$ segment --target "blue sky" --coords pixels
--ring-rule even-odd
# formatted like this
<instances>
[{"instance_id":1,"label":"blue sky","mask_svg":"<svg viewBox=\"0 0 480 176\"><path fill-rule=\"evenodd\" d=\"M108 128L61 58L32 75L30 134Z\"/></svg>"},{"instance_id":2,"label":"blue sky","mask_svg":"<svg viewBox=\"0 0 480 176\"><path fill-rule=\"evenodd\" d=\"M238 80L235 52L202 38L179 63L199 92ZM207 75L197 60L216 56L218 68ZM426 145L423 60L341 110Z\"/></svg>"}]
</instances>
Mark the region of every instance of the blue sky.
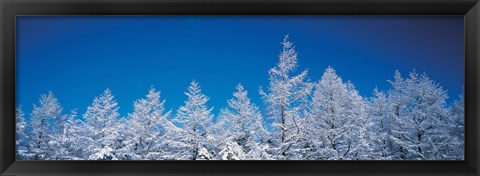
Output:
<instances>
[{"instance_id":1,"label":"blue sky","mask_svg":"<svg viewBox=\"0 0 480 176\"><path fill-rule=\"evenodd\" d=\"M214 106L215 114L226 105L226 100L231 98L237 84L241 82L249 92L250 98L258 105L263 105L258 92L259 86L268 87L268 70L276 65L284 34L288 33L299 54L299 71L309 68L309 78L314 81L319 79L327 66L332 66L343 79L352 81L363 96L370 96L375 86L383 90L390 88L387 80L393 79L393 73L397 68L404 75L415 68L419 72L425 72L448 91L450 102L457 98L464 85L464 23L463 16L18 16L17 23L17 105L21 105L26 114L30 113L33 103L37 104L40 94L52 90L58 98L66 113L76 107L79 114L83 114L96 96L102 93L104 89L110 88L118 101L121 115L125 116L133 110L133 101L144 97L151 85L162 92L161 97L166 100L166 108L175 111L186 99L185 92L190 82L194 79L200 83L204 94L210 97L209 106Z\"/></svg>"}]
</instances>

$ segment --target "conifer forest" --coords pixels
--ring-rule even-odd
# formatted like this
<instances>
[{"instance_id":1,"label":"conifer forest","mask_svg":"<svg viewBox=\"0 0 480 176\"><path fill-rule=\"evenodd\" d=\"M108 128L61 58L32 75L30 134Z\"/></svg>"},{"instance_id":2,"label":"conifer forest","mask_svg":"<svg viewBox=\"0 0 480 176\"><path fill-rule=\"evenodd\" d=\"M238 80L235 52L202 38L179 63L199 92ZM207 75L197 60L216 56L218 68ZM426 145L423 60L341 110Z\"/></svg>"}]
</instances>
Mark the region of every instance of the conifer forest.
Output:
<instances>
[{"instance_id":1,"label":"conifer forest","mask_svg":"<svg viewBox=\"0 0 480 176\"><path fill-rule=\"evenodd\" d=\"M65 111L53 90L40 95L31 112L24 112L21 104L16 107L16 156L18 160L464 160L464 94L458 95L452 102L447 102L447 91L425 73L419 73L413 69L408 73L392 70L388 90L374 89L371 97L361 96L353 83L361 80L344 81L332 66L320 71L317 67L306 70L298 69L299 58L294 46L287 34L279 47L278 62L265 71L264 76L268 76L268 86L260 87L256 90L246 90L245 83L238 83L227 102L227 107L220 107L217 114L213 114L213 107L209 105L210 97L202 92L201 80L197 81L193 74L191 84L183 90L185 95L184 104L174 109L164 108L168 100L163 98L159 87L145 87L145 97L140 97L132 103L132 107L121 107L132 110L127 114L120 114L116 96L114 90L107 89L93 99L91 105L84 109ZM311 72L324 72L319 80L310 80L307 74ZM257 104L248 97L253 94L262 96L262 104Z\"/></svg>"}]
</instances>

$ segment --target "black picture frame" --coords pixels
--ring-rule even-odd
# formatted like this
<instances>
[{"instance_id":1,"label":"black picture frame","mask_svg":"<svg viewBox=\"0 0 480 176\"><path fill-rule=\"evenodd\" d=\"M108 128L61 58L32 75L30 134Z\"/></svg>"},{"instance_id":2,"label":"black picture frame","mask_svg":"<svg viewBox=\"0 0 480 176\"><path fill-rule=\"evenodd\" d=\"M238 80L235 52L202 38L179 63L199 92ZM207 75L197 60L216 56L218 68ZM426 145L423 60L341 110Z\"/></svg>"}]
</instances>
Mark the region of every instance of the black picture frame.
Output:
<instances>
[{"instance_id":1,"label":"black picture frame","mask_svg":"<svg viewBox=\"0 0 480 176\"><path fill-rule=\"evenodd\" d=\"M478 118L479 113L478 102L480 98L478 86L479 81L480 13L480 5L478 0L202 0L50 0L0 0L0 11L1 15L0 28L1 37L0 48L0 101L0 175L4 176L11 175L323 175L440 175L455 175L470 176L479 175L479 129L480 125ZM464 15L465 21L465 161L460 161L19 161L15 161L15 37L15 17L21 15Z\"/></svg>"}]
</instances>

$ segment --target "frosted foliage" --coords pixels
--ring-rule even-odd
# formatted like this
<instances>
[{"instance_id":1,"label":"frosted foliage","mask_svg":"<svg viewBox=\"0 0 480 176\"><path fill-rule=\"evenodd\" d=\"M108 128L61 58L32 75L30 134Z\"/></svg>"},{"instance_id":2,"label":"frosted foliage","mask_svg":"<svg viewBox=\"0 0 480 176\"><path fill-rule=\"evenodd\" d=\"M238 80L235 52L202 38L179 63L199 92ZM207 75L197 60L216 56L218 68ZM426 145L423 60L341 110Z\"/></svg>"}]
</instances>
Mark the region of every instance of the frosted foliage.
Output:
<instances>
[{"instance_id":1,"label":"frosted foliage","mask_svg":"<svg viewBox=\"0 0 480 176\"><path fill-rule=\"evenodd\" d=\"M394 80L390 82L394 89L388 91L388 95L387 102L388 108L386 112L390 121L388 138L390 159L411 159L415 160L434 159L449 159L445 155L451 135L447 134L450 129L447 116L446 99L448 98L445 90L436 83L428 78L425 73L419 75L414 69L407 78L402 78L401 74L397 71L394 76Z\"/></svg>"},{"instance_id":2,"label":"frosted foliage","mask_svg":"<svg viewBox=\"0 0 480 176\"><path fill-rule=\"evenodd\" d=\"M98 154L100 151L109 147L113 149L116 149L119 132L116 127L118 123L119 114L118 111L119 108L115 99L110 90L106 89L100 96L94 98L92 105L88 106L86 113L82 116L86 121L85 131L85 135L88 136L88 141L85 150L86 154L85 155L91 158ZM106 159L111 158L109 157L105 157Z\"/></svg>"},{"instance_id":3,"label":"frosted foliage","mask_svg":"<svg viewBox=\"0 0 480 176\"><path fill-rule=\"evenodd\" d=\"M351 82L344 83L340 77L338 76L333 68L328 67L319 81L316 83L309 108L307 121L307 125L310 130L309 134L312 146L312 153L308 155L308 159L369 159L372 146L368 139L369 129L372 125L370 120L366 114L366 103L356 90Z\"/></svg>"},{"instance_id":4,"label":"frosted foliage","mask_svg":"<svg viewBox=\"0 0 480 176\"><path fill-rule=\"evenodd\" d=\"M166 101L160 99L160 91L156 91L152 86L145 98L134 101L134 112L129 115L129 120L127 121L128 127L127 128L131 142L128 143L128 148L131 148L133 153L130 157L133 159L143 160L148 159L155 159L155 156L161 156L165 159L176 159L174 158L169 158L173 156L172 151L176 149L169 145L171 142L171 136L180 131L181 130L167 119L170 117L171 111L166 112L164 106Z\"/></svg>"},{"instance_id":5,"label":"frosted foliage","mask_svg":"<svg viewBox=\"0 0 480 176\"><path fill-rule=\"evenodd\" d=\"M220 151L220 155L222 160L241 160L246 158L245 154L242 147L237 144L239 143L228 141L227 142L224 149Z\"/></svg>"},{"instance_id":6,"label":"frosted foliage","mask_svg":"<svg viewBox=\"0 0 480 176\"><path fill-rule=\"evenodd\" d=\"M464 111L464 94L462 93L454 103L450 109L448 119L447 119L449 126L448 125L449 130L449 134L451 137L450 141L446 144L444 153L442 155L445 159L464 160L464 146L465 148L464 142L465 138Z\"/></svg>"},{"instance_id":7,"label":"frosted foliage","mask_svg":"<svg viewBox=\"0 0 480 176\"><path fill-rule=\"evenodd\" d=\"M262 88L260 88L260 93L267 107L268 112L268 116L273 122L273 140L272 138L273 145L276 149L275 155L279 157L278 159L288 159L289 157L296 158L295 149L291 147L303 137L301 124L304 119L302 112L306 105L307 100L312 88L311 84L307 80L307 69L297 75L293 75L296 68L298 67L297 62L297 54L287 34L282 42L283 48L279 56L279 62L275 67L269 70L269 82L268 92L264 92Z\"/></svg>"},{"instance_id":8,"label":"frosted foliage","mask_svg":"<svg viewBox=\"0 0 480 176\"><path fill-rule=\"evenodd\" d=\"M236 86L231 98L226 100L226 107L221 108L217 117L212 113L213 109L208 104L210 98L202 93L201 85L195 79L188 86L184 103L174 111L165 108L167 101L163 99L161 92L152 86L146 91L146 95L134 101L130 113L121 115L115 98L109 88L93 99L93 103L79 114L77 108L64 113L59 101L52 91L42 94L30 113L24 113L20 104L16 109L16 137L16 159L21 160L463 160L465 155L464 92L449 103L446 90L429 78L426 73L418 73L414 70L404 77L399 71L395 71L389 87L384 90L374 89L370 97L363 97L351 81L342 79L333 67L328 66L325 70L316 67L314 71L323 71L323 75L312 83L307 76L307 70L299 71L299 56L287 34L281 43L282 47L276 64L268 72L268 86L265 90L260 86L259 93L263 102L257 106L248 96L252 96L241 83ZM337 70L341 73L349 70Z\"/></svg>"},{"instance_id":9,"label":"frosted foliage","mask_svg":"<svg viewBox=\"0 0 480 176\"><path fill-rule=\"evenodd\" d=\"M26 136L25 131L26 126L25 115L23 112L21 107L17 107L16 110L16 144L17 146L24 142L21 141L25 139L21 138Z\"/></svg>"},{"instance_id":10,"label":"frosted foliage","mask_svg":"<svg viewBox=\"0 0 480 176\"><path fill-rule=\"evenodd\" d=\"M264 128L263 123L263 119L258 107L249 100L248 93L241 84L238 84L232 98L228 100L228 106L220 111L218 123L214 127L217 134L218 138L224 139L224 143L221 144L223 148L221 152L222 159L228 158L236 160L243 159L255 160L258 159L264 159L269 156L266 154L264 149L255 146L265 143L268 137L267 131ZM229 152L233 152L236 154L225 154ZM266 155L260 155L257 153L262 153ZM235 151L231 150L235 149Z\"/></svg>"},{"instance_id":11,"label":"frosted foliage","mask_svg":"<svg viewBox=\"0 0 480 176\"><path fill-rule=\"evenodd\" d=\"M89 159L92 160L119 160L115 157L115 153L114 151L111 147L107 146L103 146L105 147L101 149L89 156Z\"/></svg>"},{"instance_id":12,"label":"frosted foliage","mask_svg":"<svg viewBox=\"0 0 480 176\"><path fill-rule=\"evenodd\" d=\"M375 151L377 155L376 158L385 160L390 159L389 157L392 150L392 146L389 138L391 134L390 126L391 122L388 115L389 109L389 105L387 101L387 94L375 88L373 93L373 97L371 99L369 103L368 110L368 115L371 120L373 125L371 129L371 140L374 146L373 150Z\"/></svg>"},{"instance_id":13,"label":"frosted foliage","mask_svg":"<svg viewBox=\"0 0 480 176\"><path fill-rule=\"evenodd\" d=\"M61 114L62 108L59 103L57 98L54 95L52 91L47 94L41 94L39 101L39 105L33 105L33 110L30 115L32 119L32 128L29 145L31 151L35 154L34 158L39 160L46 159L59 159L52 155L55 155L58 141L57 135L62 131L63 125L63 121L65 116Z\"/></svg>"},{"instance_id":14,"label":"frosted foliage","mask_svg":"<svg viewBox=\"0 0 480 176\"><path fill-rule=\"evenodd\" d=\"M200 84L194 80L193 80L188 88L188 92L184 93L188 98L184 105L180 107L177 111L177 115L175 120L185 131L182 135L182 139L181 139L185 146L189 150L188 154L188 158L193 160L202 159L210 159L210 156L206 154L214 149L208 145L210 145L208 136L207 132L212 123L213 115L211 112L214 108L208 108L206 103L210 99L201 93Z\"/></svg>"},{"instance_id":15,"label":"frosted foliage","mask_svg":"<svg viewBox=\"0 0 480 176\"><path fill-rule=\"evenodd\" d=\"M17 159L25 159L25 152L27 152L26 148L28 143L27 144L26 137L27 137L26 130L27 125L25 119L25 115L21 107L17 107L16 110L16 135L15 133L16 139L16 155Z\"/></svg>"}]
</instances>

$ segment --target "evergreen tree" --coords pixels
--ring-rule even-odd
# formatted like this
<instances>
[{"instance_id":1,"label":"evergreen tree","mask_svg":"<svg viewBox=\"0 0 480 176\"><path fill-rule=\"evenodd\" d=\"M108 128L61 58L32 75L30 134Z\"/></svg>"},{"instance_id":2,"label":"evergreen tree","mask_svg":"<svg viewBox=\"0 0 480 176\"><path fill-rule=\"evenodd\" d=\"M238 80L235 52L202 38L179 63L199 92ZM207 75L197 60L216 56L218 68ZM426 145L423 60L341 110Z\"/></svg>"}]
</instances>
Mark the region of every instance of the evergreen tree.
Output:
<instances>
[{"instance_id":1,"label":"evergreen tree","mask_svg":"<svg viewBox=\"0 0 480 176\"><path fill-rule=\"evenodd\" d=\"M374 124L371 118L367 115L368 104L360 94L353 84L349 80L346 84L348 95L346 105L346 110L350 112L350 120L348 137L351 144L347 150L348 151L345 157L349 159L364 160L378 158L379 153L374 150L375 144L371 139L373 135L372 130Z\"/></svg>"},{"instance_id":2,"label":"evergreen tree","mask_svg":"<svg viewBox=\"0 0 480 176\"><path fill-rule=\"evenodd\" d=\"M89 140L88 145L84 147L85 155L91 160L117 160L119 155L115 152L117 144L118 137L117 124L119 116L118 110L119 108L117 103L114 97L109 89L106 89L99 97L95 97L92 104L88 107L86 113L82 116L86 120L85 131L86 135L89 136Z\"/></svg>"},{"instance_id":3,"label":"evergreen tree","mask_svg":"<svg viewBox=\"0 0 480 176\"><path fill-rule=\"evenodd\" d=\"M268 93L264 92L260 87L260 93L267 106L269 118L273 120L273 145L277 148L275 152L279 159L298 158L299 146L292 146L299 141L304 140L304 136L302 126L304 117L302 113L305 108L307 100L312 88L311 84L306 81L307 77L307 69L297 75L293 75L297 67L297 54L287 34L282 42L283 48L279 56L279 61L275 67L269 70L269 81Z\"/></svg>"},{"instance_id":4,"label":"evergreen tree","mask_svg":"<svg viewBox=\"0 0 480 176\"><path fill-rule=\"evenodd\" d=\"M444 149L448 134L447 133L448 127L446 126L447 114L445 102L447 98L446 91L433 81L429 79L425 73L420 75L414 71L410 72L409 77L404 80L397 70L394 76L395 81L390 81L394 90L389 91L388 96L390 104L390 109L389 118L392 122L392 140L395 153L399 157L394 159L422 160L438 158L439 151Z\"/></svg>"},{"instance_id":5,"label":"evergreen tree","mask_svg":"<svg viewBox=\"0 0 480 176\"><path fill-rule=\"evenodd\" d=\"M26 132L27 124L25 120L25 115L23 111L21 106L20 106L16 108L16 132L15 136L16 142L16 158L22 160L27 159L28 146L28 142L27 138L28 136Z\"/></svg>"},{"instance_id":6,"label":"evergreen tree","mask_svg":"<svg viewBox=\"0 0 480 176\"><path fill-rule=\"evenodd\" d=\"M56 135L62 126L61 122L66 117L61 115L62 109L58 100L54 95L52 91L49 91L48 94L42 94L40 97L38 106L34 104L32 113L30 115L32 119L32 134L29 139L30 143L30 147L31 151L35 154L35 160L57 159L59 158L52 158L52 156L56 151L57 139L58 139Z\"/></svg>"},{"instance_id":7,"label":"evergreen tree","mask_svg":"<svg viewBox=\"0 0 480 176\"><path fill-rule=\"evenodd\" d=\"M152 86L145 98L134 101L134 112L129 115L128 128L134 142L132 144L134 154L132 159L138 160L153 159L174 159L167 156L172 156L171 152L171 148L167 147L170 142L169 136L174 135L179 129L172 123L168 119L172 111L165 112L165 100L160 100L160 91L156 91Z\"/></svg>"},{"instance_id":8,"label":"evergreen tree","mask_svg":"<svg viewBox=\"0 0 480 176\"><path fill-rule=\"evenodd\" d=\"M312 159L368 159L371 152L371 144L367 139L368 129L372 125L366 114L366 105L363 99L358 93L351 82L343 83L342 79L338 76L333 68L328 67L319 81L315 85L315 87L308 113L308 121L309 135L315 147L312 152Z\"/></svg>"},{"instance_id":9,"label":"evergreen tree","mask_svg":"<svg viewBox=\"0 0 480 176\"><path fill-rule=\"evenodd\" d=\"M227 158L228 159L243 160L245 159L250 160L269 159L269 154L259 146L262 145L266 145L267 132L263 126L263 119L258 107L249 100L247 93L248 93L241 84L238 84L232 98L228 100L228 106L220 111L218 124L223 135L217 137L220 139L226 140L221 154L223 159Z\"/></svg>"},{"instance_id":10,"label":"evergreen tree","mask_svg":"<svg viewBox=\"0 0 480 176\"><path fill-rule=\"evenodd\" d=\"M81 132L82 128L81 127L82 121L77 118L77 114L76 109L70 112L66 117L65 121L63 124L64 126L58 132L57 137L57 148L54 156L60 160L79 160L83 158L81 158L83 147L76 145L76 144L83 140Z\"/></svg>"},{"instance_id":11,"label":"evergreen tree","mask_svg":"<svg viewBox=\"0 0 480 176\"><path fill-rule=\"evenodd\" d=\"M211 125L213 121L213 116L212 112L213 108L208 108L207 105L208 97L201 93L200 85L194 79L188 88L188 92L184 93L188 98L184 105L180 107L177 111L177 115L175 121L181 125L185 131L182 141L189 149L189 152L185 154L186 159L192 160L207 159L212 159L211 153L213 149L210 145L209 140L211 140L207 133L208 129Z\"/></svg>"},{"instance_id":12,"label":"evergreen tree","mask_svg":"<svg viewBox=\"0 0 480 176\"><path fill-rule=\"evenodd\" d=\"M465 138L465 127L464 120L465 116L464 107L464 93L462 92L459 96L457 100L454 101L449 110L449 116L448 121L449 127L450 141L446 144L449 145L445 147L446 151L444 153L441 158L443 159L456 160L463 160L465 154L464 150L465 146L464 144Z\"/></svg>"},{"instance_id":13,"label":"evergreen tree","mask_svg":"<svg viewBox=\"0 0 480 176\"><path fill-rule=\"evenodd\" d=\"M373 143L374 149L379 155L374 158L376 159L387 160L391 160L390 156L391 156L393 151L392 147L392 143L390 139L391 135L391 131L390 129L391 123L389 119L390 106L387 98L387 94L375 88L373 92L373 97L371 97L368 108L368 115L371 120L373 125L370 132L371 134L371 142Z\"/></svg>"}]
</instances>

